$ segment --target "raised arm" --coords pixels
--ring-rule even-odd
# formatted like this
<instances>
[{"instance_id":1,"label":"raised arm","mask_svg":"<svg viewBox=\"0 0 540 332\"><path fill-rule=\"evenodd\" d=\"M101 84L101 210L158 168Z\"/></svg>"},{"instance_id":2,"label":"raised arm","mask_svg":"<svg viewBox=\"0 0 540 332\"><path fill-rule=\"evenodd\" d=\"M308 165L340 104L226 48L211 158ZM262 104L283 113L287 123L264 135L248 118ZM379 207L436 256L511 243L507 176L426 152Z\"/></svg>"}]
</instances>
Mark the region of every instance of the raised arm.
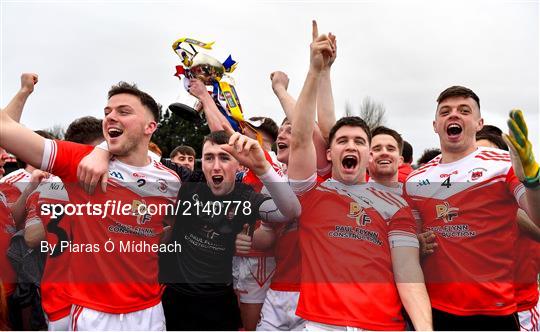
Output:
<instances>
[{"instance_id":1,"label":"raised arm","mask_svg":"<svg viewBox=\"0 0 540 332\"><path fill-rule=\"evenodd\" d=\"M286 117L292 122L294 117L293 115L296 103L296 100L287 92L289 81L289 77L283 72L277 71L272 73L270 77L272 84L272 88L281 105ZM327 170L329 163L326 157L327 142L324 138L318 126L316 125L313 132L313 141L315 146L317 159L317 170Z\"/></svg>"},{"instance_id":2,"label":"raised arm","mask_svg":"<svg viewBox=\"0 0 540 332\"><path fill-rule=\"evenodd\" d=\"M262 220L270 222L284 222L297 218L300 214L301 208L298 199L284 178L278 175L274 169L266 159L262 148L257 141L234 131L230 137L229 144L220 146L234 157L243 165L250 168L268 190L272 199L264 201L259 208L259 214Z\"/></svg>"},{"instance_id":3,"label":"raised arm","mask_svg":"<svg viewBox=\"0 0 540 332\"><path fill-rule=\"evenodd\" d=\"M317 96L317 114L318 126L322 136L326 142L328 142L330 130L334 125L336 121L334 106L334 101L331 82L331 67L335 60L337 55L337 43L335 35L329 33L328 37L332 44L334 52L332 56L322 70L319 85L319 92Z\"/></svg>"},{"instance_id":4,"label":"raised arm","mask_svg":"<svg viewBox=\"0 0 540 332\"><path fill-rule=\"evenodd\" d=\"M225 130L228 128L232 128L230 124L223 114L219 110L216 105L213 99L208 92L203 82L198 79L190 79L189 93L196 97L202 105L205 116L209 127L212 132L216 131Z\"/></svg>"},{"instance_id":5,"label":"raised arm","mask_svg":"<svg viewBox=\"0 0 540 332\"><path fill-rule=\"evenodd\" d=\"M322 68L329 62L333 52L333 46L329 38L325 35L318 35L317 23L313 20L312 31L312 42L310 46L310 67L291 119L292 124L291 149L289 160L288 171L289 178L299 180L309 179L317 171L316 156L316 152L313 139L313 135L315 123L316 101Z\"/></svg>"},{"instance_id":6,"label":"raised arm","mask_svg":"<svg viewBox=\"0 0 540 332\"><path fill-rule=\"evenodd\" d=\"M510 150L510 154L514 171L519 180L525 185L525 194L521 196L519 202L520 207L525 211L534 224L540 227L540 199L540 168L535 159L532 148L532 144L528 138L528 129L521 110L511 110L508 123L510 134L503 136Z\"/></svg>"},{"instance_id":7,"label":"raised arm","mask_svg":"<svg viewBox=\"0 0 540 332\"><path fill-rule=\"evenodd\" d=\"M40 168L43 156L44 144L44 138L29 129L22 126L9 115L13 115L19 118L26 98L22 101L16 96L0 113L0 146L13 153L20 159L37 168ZM33 87L33 80L30 84L29 80L27 83ZM18 100L14 102L13 100Z\"/></svg>"},{"instance_id":8,"label":"raised arm","mask_svg":"<svg viewBox=\"0 0 540 332\"><path fill-rule=\"evenodd\" d=\"M17 122L20 122L20 120L24 106L28 98L33 91L35 85L38 81L38 75L31 73L23 73L21 76L21 88L17 93L12 99L6 108L6 112L7 112L10 118Z\"/></svg>"}]
</instances>

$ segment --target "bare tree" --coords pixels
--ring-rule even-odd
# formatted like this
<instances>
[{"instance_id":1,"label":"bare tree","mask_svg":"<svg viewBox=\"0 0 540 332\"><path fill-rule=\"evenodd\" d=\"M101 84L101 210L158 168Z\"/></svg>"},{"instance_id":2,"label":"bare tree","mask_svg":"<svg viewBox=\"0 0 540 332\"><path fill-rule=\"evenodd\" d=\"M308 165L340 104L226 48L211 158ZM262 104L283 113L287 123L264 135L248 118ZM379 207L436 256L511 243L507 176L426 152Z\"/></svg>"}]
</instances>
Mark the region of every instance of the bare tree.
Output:
<instances>
[{"instance_id":1,"label":"bare tree","mask_svg":"<svg viewBox=\"0 0 540 332\"><path fill-rule=\"evenodd\" d=\"M361 104L360 111L360 116L368 125L370 129L373 129L384 124L385 122L385 116L386 112L385 108L383 104L375 101L367 95L363 100Z\"/></svg>"},{"instance_id":2,"label":"bare tree","mask_svg":"<svg viewBox=\"0 0 540 332\"><path fill-rule=\"evenodd\" d=\"M51 127L44 130L50 133L59 139L63 139L65 135L66 131L66 130L63 125L57 124L56 124Z\"/></svg>"},{"instance_id":3,"label":"bare tree","mask_svg":"<svg viewBox=\"0 0 540 332\"><path fill-rule=\"evenodd\" d=\"M367 96L361 102L359 115L354 111L350 103L347 102L345 106L345 116L360 116L367 124L371 130L379 126L384 125L386 112L385 108L383 104L375 101L371 97Z\"/></svg>"}]
</instances>

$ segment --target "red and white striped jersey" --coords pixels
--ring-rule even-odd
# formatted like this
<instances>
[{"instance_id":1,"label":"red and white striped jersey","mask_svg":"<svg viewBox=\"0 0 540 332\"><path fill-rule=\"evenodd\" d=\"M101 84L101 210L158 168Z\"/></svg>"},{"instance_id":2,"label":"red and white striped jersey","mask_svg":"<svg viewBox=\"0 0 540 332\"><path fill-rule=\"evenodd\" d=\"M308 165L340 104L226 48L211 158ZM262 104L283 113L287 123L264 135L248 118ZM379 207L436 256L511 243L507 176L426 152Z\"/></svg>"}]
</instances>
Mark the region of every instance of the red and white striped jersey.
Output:
<instances>
[{"instance_id":1,"label":"red and white striped jersey","mask_svg":"<svg viewBox=\"0 0 540 332\"><path fill-rule=\"evenodd\" d=\"M326 324L359 327L365 329L380 329L403 330L405 326L401 311L401 303L394 280L391 256L391 247L408 246L418 247L415 229L415 222L410 209L404 199L391 193L377 189L370 183L348 186L332 179L316 184L314 175L310 180L299 183L292 183L295 190L300 196L302 211L299 227L302 271L300 296L298 305L297 314L305 319Z\"/></svg>"},{"instance_id":2,"label":"red and white striped jersey","mask_svg":"<svg viewBox=\"0 0 540 332\"><path fill-rule=\"evenodd\" d=\"M6 296L11 295L15 289L16 283L16 274L7 256L7 250L10 244L11 238L16 231L15 223L10 210L7 205L7 200L4 194L0 190L0 267L1 265L0 273L0 277Z\"/></svg>"},{"instance_id":3,"label":"red and white striped jersey","mask_svg":"<svg viewBox=\"0 0 540 332\"><path fill-rule=\"evenodd\" d=\"M67 286L67 282L66 277L69 271L70 257L70 252L67 250L61 250L61 241L71 241L70 237L71 231L70 227L69 216L63 215L55 216L51 214L43 215L42 208L47 205L57 204L65 206L69 201L68 195L60 178L52 176L41 182L37 188L27 199L26 206L27 214L25 222L25 230L37 224L42 224L46 233L45 241L50 245L56 245L55 250L48 253L46 262L40 286L41 292L42 307L50 321L55 321L69 315L71 307L71 302L66 294Z\"/></svg>"},{"instance_id":4,"label":"red and white striped jersey","mask_svg":"<svg viewBox=\"0 0 540 332\"><path fill-rule=\"evenodd\" d=\"M15 203L28 184L31 177L31 173L26 171L24 168L22 168L15 171L0 179L0 189L6 197L8 203Z\"/></svg>"},{"instance_id":5,"label":"red and white striped jersey","mask_svg":"<svg viewBox=\"0 0 540 332\"><path fill-rule=\"evenodd\" d=\"M69 275L70 283L68 295L72 303L96 310L116 314L136 311L151 307L160 302L162 289L158 282L158 254L154 251L121 250L123 244L125 249L137 245L158 246L163 229L164 213L150 213L150 206L160 206L175 202L180 184L178 175L158 162L152 160L147 166L139 167L131 166L114 159L109 162L109 180L106 194L98 190L91 196L84 192L77 182L76 175L77 167L82 158L92 151L93 147L69 142L46 140L41 168L61 177L69 196L70 203L82 208L82 214L73 215L70 219L72 236ZM149 210L139 209L140 205L146 206ZM106 246L112 242L113 246Z\"/></svg>"},{"instance_id":6,"label":"red and white striped jersey","mask_svg":"<svg viewBox=\"0 0 540 332\"><path fill-rule=\"evenodd\" d=\"M405 194L417 219L419 228L423 231L431 230L436 234L438 246L434 253L426 257L422 262L427 287L433 308L457 315L508 315L516 311L513 282L514 244L517 238L517 225L515 221L519 198L524 194L524 188L514 174L508 152L491 148L479 147L476 151L456 162L440 164L441 155L411 173L405 185Z\"/></svg>"}]
</instances>

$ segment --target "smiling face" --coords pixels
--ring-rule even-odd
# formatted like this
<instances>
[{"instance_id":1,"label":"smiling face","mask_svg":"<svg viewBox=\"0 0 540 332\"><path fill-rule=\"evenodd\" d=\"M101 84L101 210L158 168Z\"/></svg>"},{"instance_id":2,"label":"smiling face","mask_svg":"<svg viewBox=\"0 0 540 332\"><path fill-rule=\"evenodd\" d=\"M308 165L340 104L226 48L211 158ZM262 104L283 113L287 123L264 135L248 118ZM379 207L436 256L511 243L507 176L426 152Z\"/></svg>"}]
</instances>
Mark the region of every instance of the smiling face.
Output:
<instances>
[{"instance_id":1,"label":"smiling face","mask_svg":"<svg viewBox=\"0 0 540 332\"><path fill-rule=\"evenodd\" d=\"M235 158L220 147L221 146L210 141L206 141L203 146L202 157L202 169L209 187L214 195L219 196L225 195L231 192L234 188L236 172L239 167L239 163Z\"/></svg>"},{"instance_id":2,"label":"smiling face","mask_svg":"<svg viewBox=\"0 0 540 332\"><path fill-rule=\"evenodd\" d=\"M370 176L376 181L385 180L398 182L398 168L403 162L403 158L400 154L398 143L394 137L386 134L380 134L372 137L369 167Z\"/></svg>"},{"instance_id":3,"label":"smiling face","mask_svg":"<svg viewBox=\"0 0 540 332\"><path fill-rule=\"evenodd\" d=\"M475 139L476 132L482 128L483 124L483 120L480 115L480 111L478 105L475 100L469 97L461 97L457 96L447 98L441 101L438 106L434 122L433 123L434 130L439 136L443 159L445 153L461 156L465 156L475 150L476 146Z\"/></svg>"},{"instance_id":4,"label":"smiling face","mask_svg":"<svg viewBox=\"0 0 540 332\"><path fill-rule=\"evenodd\" d=\"M327 151L327 159L332 162L332 177L336 180L348 185L356 184L365 181L365 173L369 158L369 144L368 135L361 127L344 125L337 130L331 142L330 147Z\"/></svg>"},{"instance_id":5,"label":"smiling face","mask_svg":"<svg viewBox=\"0 0 540 332\"><path fill-rule=\"evenodd\" d=\"M288 164L289 156L290 148L289 150L292 128L290 121L286 120L278 130L278 136L276 141L277 149L277 158L281 163Z\"/></svg>"},{"instance_id":6,"label":"smiling face","mask_svg":"<svg viewBox=\"0 0 540 332\"><path fill-rule=\"evenodd\" d=\"M123 93L112 96L109 100L105 109L105 117L103 121L103 130L104 136L108 144L110 153L119 157L125 157L130 155L139 150L143 151L147 149L148 143L152 134L155 130L157 126L149 110L144 107L138 97L127 93Z\"/></svg>"}]
</instances>

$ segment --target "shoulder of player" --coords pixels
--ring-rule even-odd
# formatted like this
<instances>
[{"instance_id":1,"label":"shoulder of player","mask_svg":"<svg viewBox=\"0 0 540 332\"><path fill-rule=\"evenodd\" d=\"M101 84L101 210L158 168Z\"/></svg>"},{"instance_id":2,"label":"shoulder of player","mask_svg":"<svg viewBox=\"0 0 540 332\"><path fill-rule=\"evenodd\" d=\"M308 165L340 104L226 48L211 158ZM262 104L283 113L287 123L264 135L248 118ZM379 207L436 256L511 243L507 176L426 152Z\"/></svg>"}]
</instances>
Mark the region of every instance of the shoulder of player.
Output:
<instances>
[{"instance_id":1,"label":"shoulder of player","mask_svg":"<svg viewBox=\"0 0 540 332\"><path fill-rule=\"evenodd\" d=\"M171 175L171 176L179 181L180 179L179 175L174 171L164 165L160 162L155 160L152 160L151 163L152 167L157 170L165 172Z\"/></svg>"},{"instance_id":2,"label":"shoulder of player","mask_svg":"<svg viewBox=\"0 0 540 332\"><path fill-rule=\"evenodd\" d=\"M21 181L25 179L29 179L31 175L31 173L27 172L23 167L12 172L4 177L0 179L0 183L3 183L12 184L16 182Z\"/></svg>"},{"instance_id":3,"label":"shoulder of player","mask_svg":"<svg viewBox=\"0 0 540 332\"><path fill-rule=\"evenodd\" d=\"M423 165L417 169L412 171L406 179L406 183L410 181L416 176L426 172L431 169L432 169L438 165L439 165L440 159L441 159L441 155L439 155L427 163Z\"/></svg>"},{"instance_id":4,"label":"shoulder of player","mask_svg":"<svg viewBox=\"0 0 540 332\"><path fill-rule=\"evenodd\" d=\"M373 207L377 209L379 207L391 207L397 210L408 207L406 200L400 195L398 195L388 190L384 190L377 187L373 185L367 186L367 191L370 192L376 201L373 203Z\"/></svg>"},{"instance_id":5,"label":"shoulder of player","mask_svg":"<svg viewBox=\"0 0 540 332\"><path fill-rule=\"evenodd\" d=\"M474 158L486 161L512 162L511 161L511 160L509 152L507 151L495 148L485 147L479 147L475 153Z\"/></svg>"}]
</instances>

